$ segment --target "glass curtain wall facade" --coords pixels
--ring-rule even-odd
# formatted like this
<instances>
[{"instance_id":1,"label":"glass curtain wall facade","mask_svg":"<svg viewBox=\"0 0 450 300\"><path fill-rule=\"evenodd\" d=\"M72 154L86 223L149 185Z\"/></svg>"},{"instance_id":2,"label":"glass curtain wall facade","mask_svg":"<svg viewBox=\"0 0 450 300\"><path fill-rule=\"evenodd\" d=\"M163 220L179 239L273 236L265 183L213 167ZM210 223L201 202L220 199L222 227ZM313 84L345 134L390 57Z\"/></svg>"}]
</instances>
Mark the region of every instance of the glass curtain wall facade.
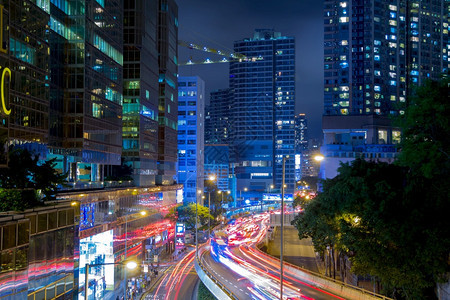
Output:
<instances>
[{"instance_id":1,"label":"glass curtain wall facade","mask_svg":"<svg viewBox=\"0 0 450 300\"><path fill-rule=\"evenodd\" d=\"M158 9L158 38L159 86L158 120L159 124L158 133L158 154L156 183L162 185L170 185L174 183L176 176L177 150L177 115L178 97L177 93L178 59L177 49L178 37L178 7L175 0L159 0Z\"/></svg>"},{"instance_id":2,"label":"glass curtain wall facade","mask_svg":"<svg viewBox=\"0 0 450 300\"><path fill-rule=\"evenodd\" d=\"M158 154L158 65L157 38L158 10L158 1L131 0L133 1L125 1L124 18L124 92L123 115L123 154L127 164L133 168L133 175L134 183L139 186L155 186Z\"/></svg>"},{"instance_id":3,"label":"glass curtain wall facade","mask_svg":"<svg viewBox=\"0 0 450 300\"><path fill-rule=\"evenodd\" d=\"M323 119L324 139L324 146L322 150L326 156L333 157L325 162L329 171L325 171L325 177L333 177L340 161L348 161L357 157L378 158L390 161L397 155L394 145L400 141L400 131L391 125L389 115L404 114L399 107L413 91L412 87L421 83L428 78L437 80L443 72L448 71L448 4L443 1L365 0L337 1L324 1L324 115Z\"/></svg>"},{"instance_id":4,"label":"glass curtain wall facade","mask_svg":"<svg viewBox=\"0 0 450 300\"><path fill-rule=\"evenodd\" d=\"M180 77L178 80L178 183L184 184L184 203L202 203L202 193L196 192L199 190L203 192L204 186L204 119L205 85L203 80L198 77Z\"/></svg>"},{"instance_id":5,"label":"glass curtain wall facade","mask_svg":"<svg viewBox=\"0 0 450 300\"><path fill-rule=\"evenodd\" d=\"M300 153L303 151L308 149L308 139L307 130L308 128L307 123L307 119L305 114L299 114L295 116L295 144L296 154Z\"/></svg>"},{"instance_id":6,"label":"glass curtain wall facade","mask_svg":"<svg viewBox=\"0 0 450 300\"><path fill-rule=\"evenodd\" d=\"M210 103L207 109L208 113L208 117L205 130L205 144L228 144L230 140L231 135L230 130L232 130L232 116L229 114L232 108L233 98L233 90L228 88L229 89L221 89L214 91L210 92Z\"/></svg>"},{"instance_id":7,"label":"glass curtain wall facade","mask_svg":"<svg viewBox=\"0 0 450 300\"><path fill-rule=\"evenodd\" d=\"M26 211L21 215L16 215L13 221L13 216L3 216L0 220L0 230L3 236L0 248L1 265L0 280L0 298L5 299L51 299L59 297L71 298L77 286L78 278L74 273L78 268L78 246L77 242L78 234L78 210L68 204L57 207L36 209L32 211Z\"/></svg>"},{"instance_id":8,"label":"glass curtain wall facade","mask_svg":"<svg viewBox=\"0 0 450 300\"><path fill-rule=\"evenodd\" d=\"M0 1L1 25L0 65L2 94L2 104L0 108L0 165L6 166L6 153L8 145L13 144L26 148L39 154L41 159L45 159L47 153L49 106L49 53L48 34L46 27L49 21L49 3L44 1Z\"/></svg>"},{"instance_id":9,"label":"glass curtain wall facade","mask_svg":"<svg viewBox=\"0 0 450 300\"><path fill-rule=\"evenodd\" d=\"M283 36L278 32L266 29L260 29L255 31L254 37L234 42L234 51L245 55L250 58L256 57L262 59L230 63L230 88L234 90L234 99L232 125L233 160L235 164L238 190L246 187L251 191L265 191L274 183L277 189L281 187L282 175L282 157L288 154L291 158L286 161L286 182L288 190L294 190L294 121L295 85L295 38Z\"/></svg>"},{"instance_id":10,"label":"glass curtain wall facade","mask_svg":"<svg viewBox=\"0 0 450 300\"><path fill-rule=\"evenodd\" d=\"M52 112L51 139L52 154L59 158L63 171L69 172L69 180L98 181L103 179L103 165L119 165L122 151L122 109L123 23L122 0L106 1L66 1L52 0L50 7L50 23L52 67L55 72L55 77L52 81L51 102Z\"/></svg>"}]
</instances>

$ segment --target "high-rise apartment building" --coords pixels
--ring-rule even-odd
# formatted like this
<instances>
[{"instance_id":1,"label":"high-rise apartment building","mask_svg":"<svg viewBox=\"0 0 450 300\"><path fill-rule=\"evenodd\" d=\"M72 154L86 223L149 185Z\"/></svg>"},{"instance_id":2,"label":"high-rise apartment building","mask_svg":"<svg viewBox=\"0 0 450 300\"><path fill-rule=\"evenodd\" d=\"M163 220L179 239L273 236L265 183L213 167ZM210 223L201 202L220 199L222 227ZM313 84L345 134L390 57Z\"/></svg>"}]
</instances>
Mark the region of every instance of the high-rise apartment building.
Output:
<instances>
[{"instance_id":1,"label":"high-rise apartment building","mask_svg":"<svg viewBox=\"0 0 450 300\"><path fill-rule=\"evenodd\" d=\"M324 18L325 22L324 41L324 115L323 119L324 145L323 151L326 156L324 173L324 177L334 177L340 161L349 161L357 157L373 158L390 161L396 156L395 144L399 142L401 133L398 129L392 127L389 116L403 113L400 106L412 92L413 86L420 84L426 79L439 79L441 73L448 71L448 5L447 1L367 0L333 1L324 1Z\"/></svg>"},{"instance_id":2,"label":"high-rise apartment building","mask_svg":"<svg viewBox=\"0 0 450 300\"><path fill-rule=\"evenodd\" d=\"M230 141L230 130L232 130L232 117L230 113L232 108L233 100L233 90L229 88L227 89L219 89L210 93L210 103L206 110L207 114L205 132L205 144L228 144Z\"/></svg>"},{"instance_id":3,"label":"high-rise apartment building","mask_svg":"<svg viewBox=\"0 0 450 300\"><path fill-rule=\"evenodd\" d=\"M158 133L158 156L157 167L158 173L156 179L156 183L162 185L169 185L174 183L176 175L177 151L177 103L178 99L177 90L178 62L177 46L178 38L178 7L175 0L159 0L158 9L158 45L159 79L159 94L158 117L159 126Z\"/></svg>"},{"instance_id":4,"label":"high-rise apartment building","mask_svg":"<svg viewBox=\"0 0 450 300\"><path fill-rule=\"evenodd\" d=\"M133 168L133 175L134 183L139 186L155 186L158 154L158 91L159 85L158 80L159 74L157 40L158 16L158 0L147 1L133 0L124 2L124 78L123 125L123 154L127 164Z\"/></svg>"},{"instance_id":5,"label":"high-rise apartment building","mask_svg":"<svg viewBox=\"0 0 450 300\"><path fill-rule=\"evenodd\" d=\"M51 1L49 11L50 15L49 26L51 82L50 87L50 107L51 117L49 127L50 131L49 146L51 155L58 158L60 170L68 172L70 180L99 181L103 179L104 166L121 164L122 147L122 114L123 26L122 2L118 0L106 1L85 0L69 1Z\"/></svg>"},{"instance_id":6,"label":"high-rise apartment building","mask_svg":"<svg viewBox=\"0 0 450 300\"><path fill-rule=\"evenodd\" d=\"M296 154L308 149L308 141L307 130L308 128L306 115L304 114L299 114L295 116L295 148Z\"/></svg>"},{"instance_id":7,"label":"high-rise apartment building","mask_svg":"<svg viewBox=\"0 0 450 300\"><path fill-rule=\"evenodd\" d=\"M289 191L294 189L294 114L295 92L295 41L293 37L282 36L279 32L268 29L257 29L252 38L248 38L234 42L234 51L243 54L252 59L245 61L230 63L230 88L234 90L232 113L232 128L233 159L235 163L238 190L247 188L251 191L267 191L271 185L275 184L276 188L280 188L282 179L282 157L287 155L291 156L286 162L286 183Z\"/></svg>"},{"instance_id":8,"label":"high-rise apartment building","mask_svg":"<svg viewBox=\"0 0 450 300\"><path fill-rule=\"evenodd\" d=\"M196 192L199 190L203 192L204 184L204 116L205 86L204 81L198 77L179 77L178 82L178 183L184 184L184 203L196 203L197 199L202 204L201 193Z\"/></svg>"}]
</instances>

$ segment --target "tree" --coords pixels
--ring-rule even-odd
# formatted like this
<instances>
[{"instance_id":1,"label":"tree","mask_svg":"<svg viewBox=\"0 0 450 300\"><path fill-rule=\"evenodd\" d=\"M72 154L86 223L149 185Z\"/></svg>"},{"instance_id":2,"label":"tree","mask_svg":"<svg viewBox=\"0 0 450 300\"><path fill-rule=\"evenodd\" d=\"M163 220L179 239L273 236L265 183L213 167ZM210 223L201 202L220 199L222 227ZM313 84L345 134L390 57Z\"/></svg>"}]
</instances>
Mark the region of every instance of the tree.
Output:
<instances>
[{"instance_id":1,"label":"tree","mask_svg":"<svg viewBox=\"0 0 450 300\"><path fill-rule=\"evenodd\" d=\"M41 195L42 200L53 200L57 191L58 186L65 183L65 175L59 173L54 169L55 163L55 158L41 163L38 156L31 153L28 150L19 148L10 148L8 155L9 157L8 168L0 168L0 186L5 189L19 191L17 195L13 192L5 191L1 194L5 197L1 199L5 202L2 206L2 210L21 210L35 206L38 204L34 195L36 193ZM9 200L13 194L18 198L11 202Z\"/></svg>"},{"instance_id":2,"label":"tree","mask_svg":"<svg viewBox=\"0 0 450 300\"><path fill-rule=\"evenodd\" d=\"M56 158L53 158L44 162L43 164L37 165L34 174L34 187L37 191L41 191L43 195L43 200L54 200L58 189L58 185L64 185L66 182L66 174L60 174L55 171L55 162Z\"/></svg>"},{"instance_id":3,"label":"tree","mask_svg":"<svg viewBox=\"0 0 450 300\"><path fill-rule=\"evenodd\" d=\"M190 204L178 207L178 220L185 223L187 229L191 230L195 229L195 225L196 223L195 219L196 215L196 206L195 202ZM204 226L208 225L208 219L213 220L213 216L209 213L209 209L206 207L198 204L198 217L199 229Z\"/></svg>"},{"instance_id":4,"label":"tree","mask_svg":"<svg viewBox=\"0 0 450 300\"><path fill-rule=\"evenodd\" d=\"M105 179L107 181L128 181L133 180L132 176L133 172L133 168L125 162L125 160L122 156L121 161L121 165L113 166L112 165L112 170L110 175L106 176Z\"/></svg>"},{"instance_id":5,"label":"tree","mask_svg":"<svg viewBox=\"0 0 450 300\"><path fill-rule=\"evenodd\" d=\"M450 184L448 179L450 174L449 146L450 140L450 101L448 101L448 78L439 83L429 82L417 90L415 96L409 101L404 114L398 119L403 133L403 140L400 146L400 156L395 165L358 159L349 164L344 164L338 169L339 175L323 182L323 192L305 206L304 212L296 217L294 223L298 229L300 238L311 236L317 250L322 251L327 247L335 247L347 255L352 263L352 271L357 274L377 276L386 292L400 299L432 299L436 297L434 291L436 283L447 279L446 275L450 272L449 258L450 240L450 220L447 215L450 210Z\"/></svg>"},{"instance_id":6,"label":"tree","mask_svg":"<svg viewBox=\"0 0 450 300\"><path fill-rule=\"evenodd\" d=\"M234 200L226 191L222 191L218 189L216 182L209 180L205 180L204 187L205 185L205 196L210 197L211 209L211 213L215 220L219 215L224 214L225 210L222 206L226 203L230 203ZM208 198L206 198L205 204L208 202Z\"/></svg>"}]
</instances>

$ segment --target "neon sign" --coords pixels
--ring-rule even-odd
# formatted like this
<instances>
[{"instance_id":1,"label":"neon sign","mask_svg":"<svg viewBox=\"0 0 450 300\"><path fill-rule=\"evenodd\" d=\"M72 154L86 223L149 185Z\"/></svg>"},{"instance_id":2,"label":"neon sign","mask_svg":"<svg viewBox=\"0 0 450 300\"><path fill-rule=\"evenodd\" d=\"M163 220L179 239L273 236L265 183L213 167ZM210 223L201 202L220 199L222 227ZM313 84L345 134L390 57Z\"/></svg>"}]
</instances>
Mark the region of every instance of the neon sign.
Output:
<instances>
[{"instance_id":1,"label":"neon sign","mask_svg":"<svg viewBox=\"0 0 450 300\"><path fill-rule=\"evenodd\" d=\"M2 109L5 115L10 115L11 111L11 109L6 108L5 91L4 93L5 87L5 76L7 73L10 79L11 77L11 71L10 69L5 67L3 70L2 74L1 83L1 92L0 90L1 96Z\"/></svg>"},{"instance_id":2,"label":"neon sign","mask_svg":"<svg viewBox=\"0 0 450 300\"><path fill-rule=\"evenodd\" d=\"M1 80L1 87L0 91L1 95L2 109L3 113L7 115L10 115L11 111L12 110L7 108L6 103L4 92L5 88L5 75L8 75L10 79L11 77L11 71L9 68L5 67L3 70ZM7 49L3 47L3 10L4 6L0 4L0 52L7 53Z\"/></svg>"}]
</instances>

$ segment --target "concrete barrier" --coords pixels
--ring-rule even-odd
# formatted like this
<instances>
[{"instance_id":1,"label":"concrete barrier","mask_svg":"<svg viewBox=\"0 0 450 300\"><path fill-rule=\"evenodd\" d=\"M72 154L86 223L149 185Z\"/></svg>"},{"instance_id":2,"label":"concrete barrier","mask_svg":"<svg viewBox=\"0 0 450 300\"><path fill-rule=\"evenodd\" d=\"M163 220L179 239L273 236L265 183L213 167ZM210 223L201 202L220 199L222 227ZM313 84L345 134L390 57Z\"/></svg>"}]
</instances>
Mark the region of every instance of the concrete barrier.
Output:
<instances>
[{"instance_id":1,"label":"concrete barrier","mask_svg":"<svg viewBox=\"0 0 450 300\"><path fill-rule=\"evenodd\" d=\"M196 258L195 260L195 268L198 275L200 279L214 296L218 299L230 300L237 299L227 288L211 274L200 264Z\"/></svg>"},{"instance_id":2,"label":"concrete barrier","mask_svg":"<svg viewBox=\"0 0 450 300\"><path fill-rule=\"evenodd\" d=\"M392 300L394 299L381 295L350 285L344 283L321 275L299 267L286 262L284 262L284 270L292 273L303 279L307 283L311 285L329 292L340 296L347 299L358 300ZM281 263L279 259L268 254L258 249L258 247L254 247L255 251L260 255L278 264Z\"/></svg>"}]
</instances>

